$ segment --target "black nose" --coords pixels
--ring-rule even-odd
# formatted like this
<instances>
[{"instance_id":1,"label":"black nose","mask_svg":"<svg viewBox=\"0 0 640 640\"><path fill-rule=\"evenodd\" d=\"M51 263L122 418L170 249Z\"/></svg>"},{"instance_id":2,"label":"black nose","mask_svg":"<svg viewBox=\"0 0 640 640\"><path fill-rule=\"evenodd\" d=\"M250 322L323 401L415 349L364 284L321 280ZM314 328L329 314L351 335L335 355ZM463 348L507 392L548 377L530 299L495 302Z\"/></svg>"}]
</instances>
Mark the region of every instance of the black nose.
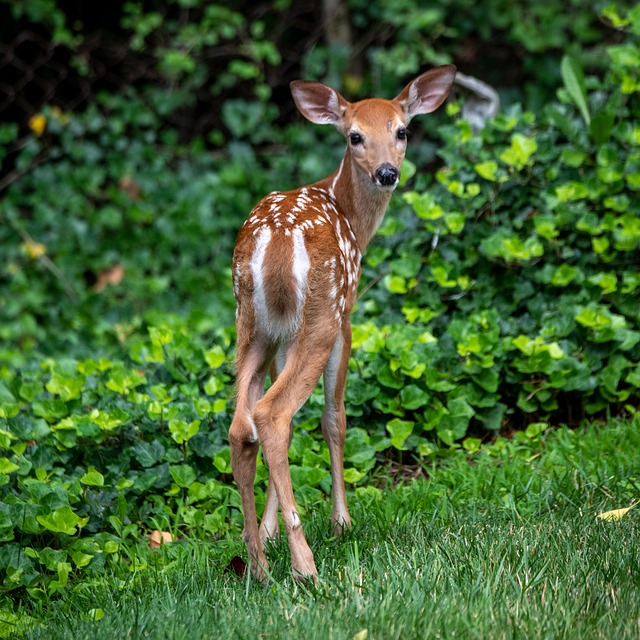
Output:
<instances>
[{"instance_id":1,"label":"black nose","mask_svg":"<svg viewBox=\"0 0 640 640\"><path fill-rule=\"evenodd\" d=\"M377 168L375 173L375 177L378 183L383 186L390 186L395 185L399 178L399 173L398 169L389 163L386 163Z\"/></svg>"}]
</instances>

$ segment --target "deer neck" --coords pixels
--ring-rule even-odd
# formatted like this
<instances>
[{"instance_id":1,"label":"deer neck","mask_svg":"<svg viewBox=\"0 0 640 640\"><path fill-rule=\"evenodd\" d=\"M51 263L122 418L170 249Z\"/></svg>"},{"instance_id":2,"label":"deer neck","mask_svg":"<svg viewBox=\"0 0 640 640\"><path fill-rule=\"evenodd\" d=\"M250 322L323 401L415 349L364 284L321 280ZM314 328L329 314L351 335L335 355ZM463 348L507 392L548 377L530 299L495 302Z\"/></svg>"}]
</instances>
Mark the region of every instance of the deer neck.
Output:
<instances>
[{"instance_id":1,"label":"deer neck","mask_svg":"<svg viewBox=\"0 0 640 640\"><path fill-rule=\"evenodd\" d=\"M321 181L318 185L327 190L337 203L339 209L349 222L355 235L360 251L363 252L380 225L388 206L392 193L381 191L374 185L369 176L358 170L348 148L338 169L328 177Z\"/></svg>"}]
</instances>

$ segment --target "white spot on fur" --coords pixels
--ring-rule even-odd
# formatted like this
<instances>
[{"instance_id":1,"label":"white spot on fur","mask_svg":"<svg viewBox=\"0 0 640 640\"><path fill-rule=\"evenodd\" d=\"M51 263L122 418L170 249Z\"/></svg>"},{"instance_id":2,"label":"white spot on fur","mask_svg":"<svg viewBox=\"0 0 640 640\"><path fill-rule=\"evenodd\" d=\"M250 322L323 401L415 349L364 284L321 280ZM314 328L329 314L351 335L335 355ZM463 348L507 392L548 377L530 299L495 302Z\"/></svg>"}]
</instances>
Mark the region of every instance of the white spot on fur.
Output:
<instances>
[{"instance_id":1,"label":"white spot on fur","mask_svg":"<svg viewBox=\"0 0 640 640\"><path fill-rule=\"evenodd\" d=\"M297 287L297 313L298 319L300 318L306 295L307 287L307 277L310 266L310 260L305 245L303 232L299 229L293 229L293 275L296 281Z\"/></svg>"},{"instance_id":2,"label":"white spot on fur","mask_svg":"<svg viewBox=\"0 0 640 640\"><path fill-rule=\"evenodd\" d=\"M255 249L250 262L250 266L254 283L253 302L257 323L264 327L269 327L269 316L264 285L264 280L263 267L267 248L271 238L271 228L264 226L255 230L254 234L258 233Z\"/></svg>"},{"instance_id":3,"label":"white spot on fur","mask_svg":"<svg viewBox=\"0 0 640 640\"><path fill-rule=\"evenodd\" d=\"M334 193L335 186L339 180L343 169L344 161L344 157L335 176L335 177L331 184L331 185L328 192L331 197L335 199L335 191Z\"/></svg>"},{"instance_id":4,"label":"white spot on fur","mask_svg":"<svg viewBox=\"0 0 640 640\"><path fill-rule=\"evenodd\" d=\"M247 420L251 429L252 433L252 437L251 442L257 442L258 440L258 435L256 426L254 421L251 415L247 415Z\"/></svg>"}]
</instances>

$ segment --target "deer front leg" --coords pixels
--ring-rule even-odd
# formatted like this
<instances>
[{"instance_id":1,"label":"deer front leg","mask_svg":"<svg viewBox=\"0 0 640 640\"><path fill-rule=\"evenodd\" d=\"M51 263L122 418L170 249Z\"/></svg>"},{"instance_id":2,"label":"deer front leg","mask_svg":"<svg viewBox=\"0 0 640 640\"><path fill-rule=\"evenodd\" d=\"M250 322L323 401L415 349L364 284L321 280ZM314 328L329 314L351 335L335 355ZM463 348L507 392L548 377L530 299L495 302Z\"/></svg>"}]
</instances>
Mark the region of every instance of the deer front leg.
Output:
<instances>
[{"instance_id":1,"label":"deer front leg","mask_svg":"<svg viewBox=\"0 0 640 640\"><path fill-rule=\"evenodd\" d=\"M288 449L291 419L310 395L317 383L328 359L335 339L335 334L329 339L318 338L326 331L325 327L309 327L308 334L297 339L287 352L287 362L276 381L256 405L254 412L254 418L270 473L270 480L274 484L288 539L294 576L303 579L317 576L317 571L312 552L305 538L293 492L288 460Z\"/></svg>"},{"instance_id":2,"label":"deer front leg","mask_svg":"<svg viewBox=\"0 0 640 640\"><path fill-rule=\"evenodd\" d=\"M324 370L324 385L325 405L322 417L322 432L329 449L331 464L333 507L332 514L332 527L335 534L340 534L346 529L351 527L351 521L347 505L344 481L344 446L346 434L346 415L344 405L344 397L348 364L351 346L351 328L349 320L345 318L343 322L342 331L339 335Z\"/></svg>"},{"instance_id":3,"label":"deer front leg","mask_svg":"<svg viewBox=\"0 0 640 640\"><path fill-rule=\"evenodd\" d=\"M290 548L292 569L296 578L304 578L315 576L317 572L312 553L305 538L294 497L288 462L288 438L290 419L286 417L272 416L273 406L269 401L268 394L258 403L255 413L255 418L261 437L264 455L269 468L270 476L270 483L274 488L281 510Z\"/></svg>"}]
</instances>

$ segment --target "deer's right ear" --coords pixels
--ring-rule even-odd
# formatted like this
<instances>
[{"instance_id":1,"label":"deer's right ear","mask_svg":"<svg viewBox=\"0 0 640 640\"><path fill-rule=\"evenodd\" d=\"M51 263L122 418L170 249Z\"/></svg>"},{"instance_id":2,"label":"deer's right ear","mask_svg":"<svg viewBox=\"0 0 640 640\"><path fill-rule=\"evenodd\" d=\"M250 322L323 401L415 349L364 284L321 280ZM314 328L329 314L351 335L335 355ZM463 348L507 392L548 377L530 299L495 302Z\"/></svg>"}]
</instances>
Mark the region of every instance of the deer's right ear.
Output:
<instances>
[{"instance_id":1,"label":"deer's right ear","mask_svg":"<svg viewBox=\"0 0 640 640\"><path fill-rule=\"evenodd\" d=\"M445 100L449 94L455 77L456 69L455 65L445 65L431 69L421 75L407 85L395 100L404 111L408 122L416 115L430 113L439 107Z\"/></svg>"},{"instance_id":2,"label":"deer's right ear","mask_svg":"<svg viewBox=\"0 0 640 640\"><path fill-rule=\"evenodd\" d=\"M336 91L322 83L298 80L290 83L291 92L297 107L304 117L315 124L330 124L340 127L348 102Z\"/></svg>"}]
</instances>

